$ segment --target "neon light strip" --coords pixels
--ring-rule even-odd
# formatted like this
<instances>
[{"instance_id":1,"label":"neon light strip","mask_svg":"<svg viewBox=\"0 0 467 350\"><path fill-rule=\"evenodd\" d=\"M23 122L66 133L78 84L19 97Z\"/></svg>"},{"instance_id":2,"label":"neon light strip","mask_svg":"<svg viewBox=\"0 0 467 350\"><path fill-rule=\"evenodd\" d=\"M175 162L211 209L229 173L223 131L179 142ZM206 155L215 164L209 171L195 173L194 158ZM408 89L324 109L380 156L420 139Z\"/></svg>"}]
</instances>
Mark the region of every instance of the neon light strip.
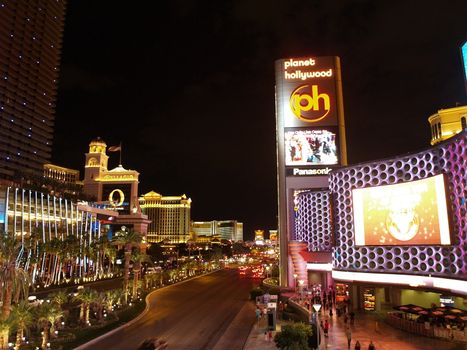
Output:
<instances>
[{"instance_id":1,"label":"neon light strip","mask_svg":"<svg viewBox=\"0 0 467 350\"><path fill-rule=\"evenodd\" d=\"M341 271L332 271L332 277L336 279L349 281L362 282L371 282L387 284L397 284L415 287L422 286L452 291L463 295L467 295L467 281L441 278L436 277L412 275L396 274L374 273L353 272Z\"/></svg>"},{"instance_id":2,"label":"neon light strip","mask_svg":"<svg viewBox=\"0 0 467 350\"><path fill-rule=\"evenodd\" d=\"M332 271L332 264L330 263L307 263L307 270L322 271Z\"/></svg>"}]
</instances>

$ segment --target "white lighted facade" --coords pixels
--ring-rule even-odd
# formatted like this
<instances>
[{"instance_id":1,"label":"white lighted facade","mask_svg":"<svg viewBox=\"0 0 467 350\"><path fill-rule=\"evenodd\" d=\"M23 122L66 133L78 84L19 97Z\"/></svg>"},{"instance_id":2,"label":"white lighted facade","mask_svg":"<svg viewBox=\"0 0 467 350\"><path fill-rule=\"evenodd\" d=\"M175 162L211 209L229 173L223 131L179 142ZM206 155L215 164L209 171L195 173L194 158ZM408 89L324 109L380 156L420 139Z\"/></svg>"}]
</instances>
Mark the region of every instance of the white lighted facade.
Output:
<instances>
[{"instance_id":1,"label":"white lighted facade","mask_svg":"<svg viewBox=\"0 0 467 350\"><path fill-rule=\"evenodd\" d=\"M215 221L196 221L192 222L191 229L195 236L217 236L221 239L228 240L234 242L243 240L243 223L239 222L235 220L225 220L219 221L213 220Z\"/></svg>"},{"instance_id":2,"label":"white lighted facade","mask_svg":"<svg viewBox=\"0 0 467 350\"><path fill-rule=\"evenodd\" d=\"M71 169L48 163L43 165L44 173L43 172L44 177L54 180L58 182L69 184L81 184L80 179L80 174L79 170Z\"/></svg>"},{"instance_id":3,"label":"white lighted facade","mask_svg":"<svg viewBox=\"0 0 467 350\"><path fill-rule=\"evenodd\" d=\"M139 199L139 204L143 212L151 222L148 227L147 238L147 243L158 243L162 241L173 244L182 243L186 243L190 237L191 205L191 199L186 197L186 195L176 196L163 196L160 194L152 191L143 195Z\"/></svg>"},{"instance_id":4,"label":"white lighted facade","mask_svg":"<svg viewBox=\"0 0 467 350\"><path fill-rule=\"evenodd\" d=\"M33 283L42 283L46 286L55 283L60 283L60 275L56 278L50 278L50 274L47 275L46 259L35 256L39 250L31 249L33 241L44 244L54 241L64 242L72 238L79 242L82 248L87 247L108 233L108 225L103 224L103 221L114 221L119 214L113 211L105 210L86 204L75 202L59 197L31 190L5 185L0 185L0 231L7 235L14 236L20 240L23 246L17 259L21 267L30 272ZM71 276L81 278L87 274L95 263L90 256L86 256L85 249L81 249L81 257L75 261L77 265L74 272L70 272ZM40 265L34 265L31 261L31 256L39 261ZM54 260L55 265L58 260Z\"/></svg>"}]
</instances>

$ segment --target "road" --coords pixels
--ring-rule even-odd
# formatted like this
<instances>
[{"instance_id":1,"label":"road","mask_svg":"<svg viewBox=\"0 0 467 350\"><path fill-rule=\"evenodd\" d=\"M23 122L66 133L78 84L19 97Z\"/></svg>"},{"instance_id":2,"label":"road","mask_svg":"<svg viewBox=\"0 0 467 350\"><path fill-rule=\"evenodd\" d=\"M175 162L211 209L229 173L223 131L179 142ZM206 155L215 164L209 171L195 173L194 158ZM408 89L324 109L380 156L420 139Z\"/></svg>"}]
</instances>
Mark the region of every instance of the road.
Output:
<instances>
[{"instance_id":1,"label":"road","mask_svg":"<svg viewBox=\"0 0 467 350\"><path fill-rule=\"evenodd\" d=\"M235 270L221 270L214 273L163 288L152 293L149 298L150 311L132 324L92 343L79 347L79 349L96 349L129 350L136 349L145 338L153 336L161 337L167 340L170 350L213 350L239 312L248 303L249 293L254 285L254 281L244 278L240 278ZM248 337L249 327L244 327L242 331L236 332L235 342L243 345ZM231 349L242 349L241 345L232 345Z\"/></svg>"}]
</instances>

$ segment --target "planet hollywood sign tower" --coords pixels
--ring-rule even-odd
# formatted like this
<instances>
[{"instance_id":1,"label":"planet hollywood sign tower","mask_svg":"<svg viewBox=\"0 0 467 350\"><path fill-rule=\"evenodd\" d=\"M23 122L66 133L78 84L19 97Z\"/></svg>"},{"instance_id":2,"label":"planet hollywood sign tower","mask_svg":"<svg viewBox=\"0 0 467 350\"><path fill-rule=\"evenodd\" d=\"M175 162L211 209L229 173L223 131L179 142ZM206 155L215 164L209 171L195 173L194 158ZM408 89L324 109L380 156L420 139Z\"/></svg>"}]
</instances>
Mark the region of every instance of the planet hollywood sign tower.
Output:
<instances>
[{"instance_id":1,"label":"planet hollywood sign tower","mask_svg":"<svg viewBox=\"0 0 467 350\"><path fill-rule=\"evenodd\" d=\"M328 188L330 172L334 169L347 164L343 102L341 81L340 62L339 57L303 57L277 60L275 64L276 84L276 132L278 179L278 197L279 231L281 254L280 282L282 286L295 285L298 279L306 280L307 276L301 276L299 271L304 271L294 266L294 249L298 243L296 229L297 225L298 197L302 192L316 191L316 196L323 196L323 208L319 205L312 209L320 220L330 218L330 204L329 191L319 192ZM316 252L327 254L330 262L331 256L331 245L326 243L331 241L331 227L320 228L311 234L317 237Z\"/></svg>"}]
</instances>

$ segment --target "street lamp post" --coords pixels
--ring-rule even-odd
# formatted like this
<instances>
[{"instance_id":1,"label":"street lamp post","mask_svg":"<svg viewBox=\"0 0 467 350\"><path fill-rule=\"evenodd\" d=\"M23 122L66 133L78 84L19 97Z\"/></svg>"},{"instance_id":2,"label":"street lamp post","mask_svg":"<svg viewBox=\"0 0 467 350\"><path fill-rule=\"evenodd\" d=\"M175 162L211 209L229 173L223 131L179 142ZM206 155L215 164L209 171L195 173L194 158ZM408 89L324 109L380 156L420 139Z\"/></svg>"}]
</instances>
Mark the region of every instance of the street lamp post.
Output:
<instances>
[{"instance_id":1,"label":"street lamp post","mask_svg":"<svg viewBox=\"0 0 467 350\"><path fill-rule=\"evenodd\" d=\"M305 280L300 280L298 281L299 285L299 298L301 304L302 301L303 287L304 281Z\"/></svg>"},{"instance_id":2,"label":"street lamp post","mask_svg":"<svg viewBox=\"0 0 467 350\"><path fill-rule=\"evenodd\" d=\"M298 275L295 273L293 274L294 280L294 285L295 293L297 293L297 279Z\"/></svg>"},{"instance_id":3,"label":"street lamp post","mask_svg":"<svg viewBox=\"0 0 467 350\"><path fill-rule=\"evenodd\" d=\"M319 316L319 312L321 308L321 304L313 304L313 308L316 314L315 323L316 321L317 337L317 348L320 349L320 329Z\"/></svg>"}]
</instances>

